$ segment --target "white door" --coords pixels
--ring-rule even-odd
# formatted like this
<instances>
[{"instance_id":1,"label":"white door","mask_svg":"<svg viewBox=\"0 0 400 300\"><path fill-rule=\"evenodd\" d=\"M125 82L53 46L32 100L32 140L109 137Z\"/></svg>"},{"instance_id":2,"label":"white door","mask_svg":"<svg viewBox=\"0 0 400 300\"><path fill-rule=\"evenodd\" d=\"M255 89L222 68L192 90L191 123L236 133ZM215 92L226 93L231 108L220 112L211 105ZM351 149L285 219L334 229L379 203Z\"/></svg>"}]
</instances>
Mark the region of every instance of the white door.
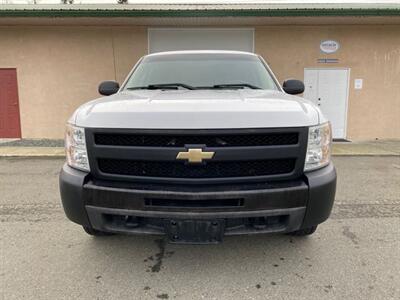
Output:
<instances>
[{"instance_id":1,"label":"white door","mask_svg":"<svg viewBox=\"0 0 400 300\"><path fill-rule=\"evenodd\" d=\"M254 51L254 29L250 28L149 28L148 33L149 53L179 50L232 50L252 52Z\"/></svg>"},{"instance_id":2,"label":"white door","mask_svg":"<svg viewBox=\"0 0 400 300\"><path fill-rule=\"evenodd\" d=\"M323 113L330 121L332 125L333 134L333 138L346 138L347 106L349 74L349 69L330 69L304 69L304 81L305 87L304 98L311 100L320 108Z\"/></svg>"}]
</instances>

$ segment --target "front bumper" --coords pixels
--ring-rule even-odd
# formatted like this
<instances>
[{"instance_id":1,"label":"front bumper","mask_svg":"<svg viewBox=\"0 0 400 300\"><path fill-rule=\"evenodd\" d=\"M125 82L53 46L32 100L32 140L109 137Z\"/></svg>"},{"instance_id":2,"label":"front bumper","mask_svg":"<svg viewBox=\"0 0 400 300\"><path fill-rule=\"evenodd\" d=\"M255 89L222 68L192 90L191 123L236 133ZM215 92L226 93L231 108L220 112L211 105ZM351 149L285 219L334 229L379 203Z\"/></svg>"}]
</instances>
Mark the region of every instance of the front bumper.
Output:
<instances>
[{"instance_id":1,"label":"front bumper","mask_svg":"<svg viewBox=\"0 0 400 300\"><path fill-rule=\"evenodd\" d=\"M185 220L218 220L223 223L223 231L226 235L278 232L290 232L322 223L329 217L335 197L336 181L336 172L334 166L330 164L324 168L304 174L303 178L287 182L234 185L189 186L122 183L106 181L95 181L89 174L74 169L64 165L60 175L60 189L63 206L66 214L69 219L79 224L103 231L121 233L156 234L166 234L167 222L181 222Z\"/></svg>"}]
</instances>

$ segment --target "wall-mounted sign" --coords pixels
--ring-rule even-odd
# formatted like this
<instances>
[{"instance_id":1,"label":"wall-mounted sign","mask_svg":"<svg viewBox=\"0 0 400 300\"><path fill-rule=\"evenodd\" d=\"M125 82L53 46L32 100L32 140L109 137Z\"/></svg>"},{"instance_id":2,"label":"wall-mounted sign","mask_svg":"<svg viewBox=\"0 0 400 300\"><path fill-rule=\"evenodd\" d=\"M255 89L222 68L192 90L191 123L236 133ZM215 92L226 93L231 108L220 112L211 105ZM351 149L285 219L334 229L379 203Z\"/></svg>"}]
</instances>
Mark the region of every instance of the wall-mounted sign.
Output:
<instances>
[{"instance_id":1,"label":"wall-mounted sign","mask_svg":"<svg viewBox=\"0 0 400 300\"><path fill-rule=\"evenodd\" d=\"M317 59L317 63L339 63L339 59L333 58L325 58L321 59Z\"/></svg>"},{"instance_id":2,"label":"wall-mounted sign","mask_svg":"<svg viewBox=\"0 0 400 300\"><path fill-rule=\"evenodd\" d=\"M324 53L330 54L331 53L335 53L340 48L340 44L336 41L332 40L325 40L320 43L320 50Z\"/></svg>"},{"instance_id":3,"label":"wall-mounted sign","mask_svg":"<svg viewBox=\"0 0 400 300\"><path fill-rule=\"evenodd\" d=\"M363 87L363 79L355 79L354 82L354 88L357 89L362 89Z\"/></svg>"}]
</instances>

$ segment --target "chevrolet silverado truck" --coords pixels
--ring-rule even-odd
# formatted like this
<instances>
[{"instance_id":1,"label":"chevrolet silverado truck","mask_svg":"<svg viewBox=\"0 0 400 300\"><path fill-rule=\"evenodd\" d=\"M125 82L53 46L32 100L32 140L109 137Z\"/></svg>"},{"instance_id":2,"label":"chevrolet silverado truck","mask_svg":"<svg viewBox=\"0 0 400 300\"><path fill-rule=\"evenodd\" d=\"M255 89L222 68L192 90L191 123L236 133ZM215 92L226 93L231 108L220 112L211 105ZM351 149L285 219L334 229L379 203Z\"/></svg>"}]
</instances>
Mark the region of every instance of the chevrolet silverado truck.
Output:
<instances>
[{"instance_id":1,"label":"chevrolet silverado truck","mask_svg":"<svg viewBox=\"0 0 400 300\"><path fill-rule=\"evenodd\" d=\"M116 81L106 81L100 84L99 92L103 97L84 104L74 112L67 125L65 143L67 160L60 173L60 190L63 207L68 218L81 225L88 234L98 236L120 233L165 235L172 243L218 243L227 235L271 233L289 233L300 236L311 235L317 226L329 217L335 197L336 172L331 160L331 125L314 103L294 95L304 92L304 85L300 80L288 79L281 86L262 57L251 53L230 51L174 51L147 55L140 59L121 86Z\"/></svg>"}]
</instances>

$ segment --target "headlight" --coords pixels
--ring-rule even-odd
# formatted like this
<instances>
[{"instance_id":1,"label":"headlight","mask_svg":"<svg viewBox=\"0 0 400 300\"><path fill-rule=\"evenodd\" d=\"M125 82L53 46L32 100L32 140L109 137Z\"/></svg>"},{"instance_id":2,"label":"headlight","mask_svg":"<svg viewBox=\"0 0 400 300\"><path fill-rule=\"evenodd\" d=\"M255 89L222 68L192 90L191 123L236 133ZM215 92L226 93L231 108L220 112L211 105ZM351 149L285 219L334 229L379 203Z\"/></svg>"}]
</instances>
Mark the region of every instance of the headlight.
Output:
<instances>
[{"instance_id":1,"label":"headlight","mask_svg":"<svg viewBox=\"0 0 400 300\"><path fill-rule=\"evenodd\" d=\"M331 139L332 141L331 132L331 126L329 122L316 126L310 127L309 126L308 143L304 171L308 171L313 170L325 166L330 163L331 149Z\"/></svg>"},{"instance_id":2,"label":"headlight","mask_svg":"<svg viewBox=\"0 0 400 300\"><path fill-rule=\"evenodd\" d=\"M72 167L85 171L90 171L86 147L85 134L84 128L77 127L67 124L65 138L65 146L66 150L67 164Z\"/></svg>"}]
</instances>

